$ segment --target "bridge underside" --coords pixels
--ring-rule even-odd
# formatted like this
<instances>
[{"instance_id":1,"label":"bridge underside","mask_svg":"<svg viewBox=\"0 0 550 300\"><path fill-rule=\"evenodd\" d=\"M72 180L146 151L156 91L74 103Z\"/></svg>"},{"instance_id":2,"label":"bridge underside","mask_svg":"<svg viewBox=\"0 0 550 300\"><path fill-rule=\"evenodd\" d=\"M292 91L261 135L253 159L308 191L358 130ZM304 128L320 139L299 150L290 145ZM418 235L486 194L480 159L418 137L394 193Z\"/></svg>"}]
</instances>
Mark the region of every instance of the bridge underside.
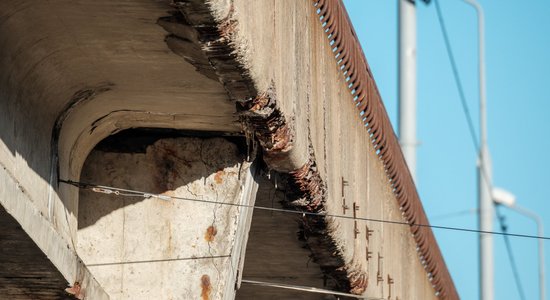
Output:
<instances>
[{"instance_id":1,"label":"bridge underside","mask_svg":"<svg viewBox=\"0 0 550 300\"><path fill-rule=\"evenodd\" d=\"M66 293L67 283L63 276L21 227L17 221L0 205L0 294L2 298L18 300L35 299L75 299Z\"/></svg>"},{"instance_id":2,"label":"bridge underside","mask_svg":"<svg viewBox=\"0 0 550 300\"><path fill-rule=\"evenodd\" d=\"M217 60L205 57L199 34L168 1L133 0L129 1L80 1L58 0L45 2L10 0L0 2L0 162L4 172L1 179L11 188L0 187L1 226L7 229L0 232L0 294L13 296L17 299L60 299L67 296L65 288L78 282L85 286L87 299L127 298L139 292L115 287L108 276L122 275L121 267L104 276L106 267L88 267L88 263L121 262L132 260L157 260L196 256L209 256L209 250L221 252L219 262L195 269L205 271L187 280L198 298L203 291L207 297L218 298L224 291L214 271L230 261L227 240L222 250L217 243L210 249L203 237L211 221L212 209L207 207L202 218L200 209L186 222L164 203L151 200L131 202L127 207L113 207L103 215L97 212L106 205L83 205L79 189L60 183L57 179L79 181L83 165L97 144L115 133L133 128L153 128L176 132L182 130L208 134L242 135L235 100L236 94L230 92L212 67ZM145 229L157 228L160 235L173 230L176 236L167 235L173 244L159 253L155 234L150 234L150 247L142 247L142 252L127 253L121 240L112 241L111 236L102 236L96 229L110 220L114 234L135 232L135 228L121 226L118 218L132 208L142 216L156 209L167 210L149 223L133 223ZM171 157L172 153L164 153L163 161L157 161L160 177L151 179L145 187L131 180L137 178L116 160L111 167L130 180L130 186L151 192L162 193L180 188L161 172L163 167L168 175L185 172L187 168L166 165L182 157ZM154 295L176 295L172 299L183 299L187 285L162 293L157 290L170 284L168 279L158 283L158 273L149 272L138 285ZM241 166L243 173L226 176L233 185L220 194L228 195L230 188L241 189L232 200L246 201L240 198L245 179L249 178L243 152L238 150L239 159L231 158L231 166ZM209 170L203 170L205 163L194 157L194 162L201 172L193 173L193 181L209 180L216 185L218 171L225 171L225 161L218 164L211 158ZM225 234L220 223L218 239L232 239L236 225L240 227L235 209L218 219L231 223L233 232ZM183 244L182 235L189 235L185 230L196 227L198 242ZM186 262L182 262L162 276L169 278L182 273ZM241 70L233 70L232 85L234 91L247 88L239 88ZM211 145L210 152L223 158L227 148ZM98 256L97 250L102 244L106 253L116 253L118 257ZM211 277L208 283L201 279L205 273ZM234 66L226 63L223 67L229 72ZM200 228L192 217L202 219ZM193 252L193 245L206 248ZM227 59L223 50L217 59ZM149 166L143 166L145 178ZM132 265L126 275L132 274ZM227 212L220 208L219 214Z\"/></svg>"},{"instance_id":3,"label":"bridge underside","mask_svg":"<svg viewBox=\"0 0 550 300\"><path fill-rule=\"evenodd\" d=\"M1 0L0 9L0 223L6 230L0 233L0 292L22 299L62 299L66 285L82 284L86 299L188 299L233 299L239 277L306 285L385 298L392 295L407 299L434 299L436 291L455 291L430 230L422 227L411 237L410 228L367 222L358 218L427 223L420 201L398 202L395 195L417 195L405 167L381 160L381 145L395 157L402 157L377 91L357 41L348 38L339 45L326 39L330 24L330 39L344 32L355 38L340 0L312 2L308 0L96 0ZM300 209L338 215L344 218L291 217L263 212L251 216L259 181L253 161L258 153L268 169L290 174L294 204ZM360 76L342 75L343 66L335 61L335 46L348 46L346 64L359 61ZM260 299L281 294L275 290L243 285L238 297ZM273 190L261 185L258 200L262 206L290 207L288 202L274 203ZM147 194L136 196L91 189L94 184L142 191ZM397 175L406 188L396 189L387 178L389 166ZM356 103L348 88L369 94L362 103ZM322 27L318 13L338 13L338 19L323 15ZM363 107L363 122L356 118L358 108ZM316 298L289 292L289 297ZM67 184L85 181L93 185ZM382 142L373 148L373 138ZM127 140L123 133L133 132Z\"/></svg>"}]
</instances>

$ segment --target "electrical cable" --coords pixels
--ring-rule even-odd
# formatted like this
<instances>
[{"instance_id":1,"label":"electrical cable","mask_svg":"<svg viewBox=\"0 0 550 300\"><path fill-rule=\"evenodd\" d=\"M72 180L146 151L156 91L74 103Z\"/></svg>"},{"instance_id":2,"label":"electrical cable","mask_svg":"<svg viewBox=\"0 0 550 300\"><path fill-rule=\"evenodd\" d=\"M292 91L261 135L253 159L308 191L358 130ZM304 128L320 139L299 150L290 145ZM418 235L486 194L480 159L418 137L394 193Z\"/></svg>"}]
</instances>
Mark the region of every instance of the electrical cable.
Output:
<instances>
[{"instance_id":1,"label":"electrical cable","mask_svg":"<svg viewBox=\"0 0 550 300\"><path fill-rule=\"evenodd\" d=\"M479 146L475 132L474 125L466 99L463 87L459 75L457 66L452 49L448 35L443 18L439 5L439 1L435 0L434 1L440 26L442 31L446 47L447 52L452 68L452 70L456 84L459 94L462 107L468 126L472 141L476 151L479 151Z\"/></svg>"},{"instance_id":2,"label":"electrical cable","mask_svg":"<svg viewBox=\"0 0 550 300\"><path fill-rule=\"evenodd\" d=\"M303 211L259 206L208 200L162 195L134 190L106 186L60 179L59 182L71 185L81 189L89 190L98 193L110 194L118 196L125 196L149 198L155 198L163 200L179 200L202 203L250 208L260 210L296 214L306 216L315 216L332 218L336 218L392 224L399 225L404 225L412 227L425 227L430 228L464 232L483 233L497 235L504 235L523 238L550 240L550 237L523 234L509 233L490 231L484 231L472 229L437 225L409 223L409 222L386 220L371 218L340 215L318 212Z\"/></svg>"},{"instance_id":3,"label":"electrical cable","mask_svg":"<svg viewBox=\"0 0 550 300\"><path fill-rule=\"evenodd\" d=\"M521 300L526 300L523 288L521 283L519 274L515 258L512 251L511 244L509 240L509 236L503 236L509 259L511 264L512 270L518 291ZM502 232L507 232L507 227L504 223L504 216L502 216L497 206L495 210L497 215Z\"/></svg>"},{"instance_id":4,"label":"electrical cable","mask_svg":"<svg viewBox=\"0 0 550 300\"><path fill-rule=\"evenodd\" d=\"M267 282L252 280L243 279L242 283L264 287L269 287L285 289L293 290L302 291L313 293L333 295L349 297L358 299L375 300L385 300L382 298L374 298L366 296L340 292L329 290L312 287L293 285L282 283L275 283Z\"/></svg>"},{"instance_id":5,"label":"electrical cable","mask_svg":"<svg viewBox=\"0 0 550 300\"><path fill-rule=\"evenodd\" d=\"M464 114L468 125L471 138L477 153L481 153L475 132L472 119L468 105L466 101L464 92L458 72L458 70L450 42L438 0L434 0L436 10L440 26L444 39L447 52L452 68L453 74L459 94ZM505 242L509 260L515 280L521 299L525 299L522 286L517 269L508 234L502 234ZM481 175L487 182L491 192L493 188L492 183L485 168L484 164L480 164ZM503 223L502 216L496 207L497 218L503 233L507 232L506 227Z\"/></svg>"},{"instance_id":6,"label":"electrical cable","mask_svg":"<svg viewBox=\"0 0 550 300\"><path fill-rule=\"evenodd\" d=\"M214 256L210 255L212 256L201 256L199 257L195 256L179 258L158 259L154 260L150 260L128 261L116 262L100 263L96 263L86 264L87 267L106 266L118 265L131 264L152 263L165 262L176 261L195 260L202 259L206 259L227 258L232 256L230 255L220 255Z\"/></svg>"}]
</instances>

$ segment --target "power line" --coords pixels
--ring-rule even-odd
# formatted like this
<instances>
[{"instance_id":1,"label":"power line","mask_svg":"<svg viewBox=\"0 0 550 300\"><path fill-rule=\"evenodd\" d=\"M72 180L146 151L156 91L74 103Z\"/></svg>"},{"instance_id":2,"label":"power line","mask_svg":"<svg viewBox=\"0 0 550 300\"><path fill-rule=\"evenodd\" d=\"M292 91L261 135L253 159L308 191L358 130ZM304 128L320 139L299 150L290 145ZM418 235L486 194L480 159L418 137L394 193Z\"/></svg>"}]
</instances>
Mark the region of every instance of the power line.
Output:
<instances>
[{"instance_id":1,"label":"power line","mask_svg":"<svg viewBox=\"0 0 550 300\"><path fill-rule=\"evenodd\" d=\"M247 284L264 287L268 287L286 289L313 293L333 295L341 296L350 297L358 299L375 300L385 300L382 298L375 298L366 296L340 292L329 290L312 287L295 285L280 283L265 282L261 281L243 279L241 282Z\"/></svg>"},{"instance_id":2,"label":"power line","mask_svg":"<svg viewBox=\"0 0 550 300\"><path fill-rule=\"evenodd\" d=\"M206 259L227 258L232 256L230 255L219 255L215 256L199 256L201 257L193 256L189 257L161 259L151 260L128 261L115 262L101 263L86 264L86 266L90 267L103 266L122 265L127 264L134 264L151 263L168 262L175 261L198 260L202 259Z\"/></svg>"},{"instance_id":3,"label":"power line","mask_svg":"<svg viewBox=\"0 0 550 300\"><path fill-rule=\"evenodd\" d=\"M259 210L270 211L294 214L306 216L314 216L346 219L391 224L400 225L404 225L412 227L422 227L454 231L491 234L496 235L505 235L514 237L536 239L550 240L550 237L511 233L506 232L484 231L472 229L437 225L409 223L409 222L386 220L362 217L357 217L318 212L303 211L269 207L250 205L246 204L232 203L201 199L189 198L174 196L162 195L134 190L113 187L73 181L69 180L59 180L59 182L71 185L81 189L89 190L98 193L111 194L117 196L133 197L154 198L162 200L180 200L193 202L249 208Z\"/></svg>"},{"instance_id":4,"label":"power line","mask_svg":"<svg viewBox=\"0 0 550 300\"><path fill-rule=\"evenodd\" d=\"M454 57L452 49L438 0L434 0L434 2L440 26L444 39L448 56L451 63L453 74L459 93L464 115L468 124L470 135L476 151L477 153L481 153L480 147L477 141L474 129L472 118L466 101L464 92ZM509 239L509 235L503 234L503 236L512 270L521 299L525 299L525 298L517 267ZM489 192L491 195L493 188L492 183L485 168L485 164L480 163L479 166L480 167L481 175L487 183L490 190ZM507 228L503 223L503 219L498 208L495 209L502 233L507 233Z\"/></svg>"},{"instance_id":5,"label":"power line","mask_svg":"<svg viewBox=\"0 0 550 300\"><path fill-rule=\"evenodd\" d=\"M454 77L459 94L462 107L468 126L472 141L476 151L479 151L479 146L475 132L473 121L471 117L470 112L468 105L466 101L464 90L459 75L458 70L450 42L448 35L439 4L439 1L435 0L434 1L440 26L442 31L446 47L447 54L449 58L451 64Z\"/></svg>"},{"instance_id":6,"label":"power line","mask_svg":"<svg viewBox=\"0 0 550 300\"><path fill-rule=\"evenodd\" d=\"M503 236L508 255L512 268L512 270L518 291L519 294L521 299L524 300L526 299L520 279L519 273L517 267L516 261L512 251L511 244L509 240L508 236ZM507 231L507 227L504 223L504 216L502 216L497 206L495 210L496 211L497 217L499 220L500 227L502 232L506 232Z\"/></svg>"}]
</instances>

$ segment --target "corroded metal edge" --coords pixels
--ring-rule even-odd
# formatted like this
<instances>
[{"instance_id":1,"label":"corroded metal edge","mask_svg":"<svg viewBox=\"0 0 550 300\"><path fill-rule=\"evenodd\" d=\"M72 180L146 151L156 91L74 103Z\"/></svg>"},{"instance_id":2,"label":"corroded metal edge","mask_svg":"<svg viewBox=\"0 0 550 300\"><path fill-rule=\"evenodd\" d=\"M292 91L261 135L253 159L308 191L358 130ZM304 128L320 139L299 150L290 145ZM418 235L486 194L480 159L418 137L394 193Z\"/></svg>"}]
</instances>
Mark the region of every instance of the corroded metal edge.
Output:
<instances>
[{"instance_id":1,"label":"corroded metal edge","mask_svg":"<svg viewBox=\"0 0 550 300\"><path fill-rule=\"evenodd\" d=\"M324 207L326 192L325 186L317 169L313 152L310 146L309 157L306 163L297 168L291 152L296 151L293 121L284 115L277 103L275 90L271 88L259 93L247 71L242 57L239 57L233 42L237 28L232 7L228 8L228 12L222 19L215 19L207 2L203 0L173 0L171 5L174 9L169 16L161 18L156 22L170 34L164 40L172 51L193 65L198 72L213 80L219 80L226 90L230 100L236 102L237 114L251 148L251 152L256 152L256 142L261 147L263 158L270 169L290 175L290 187L300 200L288 204L295 208L299 206L310 211L320 212ZM308 247L326 275L336 281L337 289L348 292L362 293L366 287L366 274L351 266L346 265L338 247L328 231L327 220L320 216L306 216L302 221L302 232L308 236L306 240Z\"/></svg>"},{"instance_id":2,"label":"corroded metal edge","mask_svg":"<svg viewBox=\"0 0 550 300\"><path fill-rule=\"evenodd\" d=\"M410 229L418 247L419 257L438 296L443 299L459 299L459 297L432 230L425 226L420 227L413 224L429 225L429 223L407 165L383 104L371 72L344 5L341 0L313 0L312 8L319 17L321 25L326 33L335 58L349 88L351 97L356 104L359 111L358 116L366 128L377 154L383 163L391 186L406 220L411 224Z\"/></svg>"},{"instance_id":3,"label":"corroded metal edge","mask_svg":"<svg viewBox=\"0 0 550 300\"><path fill-rule=\"evenodd\" d=\"M288 171L284 171L288 162L288 152L293 148L293 130L278 106L277 106L275 89L271 88L252 99L241 102L240 114L244 129L247 135L255 135L249 139L258 141L263 151L263 158L269 168L289 175L286 193L291 198L290 202L284 203L292 208L313 212L323 212L325 208L326 192L326 187L316 165L315 154L310 142L308 160L302 167ZM305 242L313 257L320 267L324 274L335 281L336 286L339 290L356 294L361 294L366 290L368 283L368 275L360 267L346 263L341 252L328 228L329 221L323 216L304 215L301 220L301 237Z\"/></svg>"},{"instance_id":4,"label":"corroded metal edge","mask_svg":"<svg viewBox=\"0 0 550 300\"><path fill-rule=\"evenodd\" d=\"M290 173L298 189L299 189L307 199L299 205L311 211L318 211L323 206L326 193L326 189L322 179L317 169L313 150L310 146L308 160L303 166L296 168L286 165L287 152L293 148L294 131L291 126L292 122L288 122L277 104L274 89L270 88L265 92L252 99L240 102L240 116L245 132L254 135L254 139L258 141L263 150L263 159L270 168L280 172Z\"/></svg>"}]
</instances>

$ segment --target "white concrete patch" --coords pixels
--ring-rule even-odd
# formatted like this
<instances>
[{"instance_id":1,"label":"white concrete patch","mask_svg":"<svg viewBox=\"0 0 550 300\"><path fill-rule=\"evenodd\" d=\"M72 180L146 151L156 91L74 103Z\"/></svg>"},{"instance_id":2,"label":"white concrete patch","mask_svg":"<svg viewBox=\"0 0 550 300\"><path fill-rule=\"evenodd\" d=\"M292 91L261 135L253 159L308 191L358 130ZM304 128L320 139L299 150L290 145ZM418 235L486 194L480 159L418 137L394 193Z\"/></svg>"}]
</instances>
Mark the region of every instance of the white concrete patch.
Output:
<instances>
[{"instance_id":1,"label":"white concrete patch","mask_svg":"<svg viewBox=\"0 0 550 300\"><path fill-rule=\"evenodd\" d=\"M232 249L239 231L239 247L246 246L243 242L247 216L243 212L248 208L180 199L163 200L156 198L127 197L82 191L80 195L79 210L78 252L101 284L113 299L220 299L233 289L236 278L236 270L240 249ZM223 139L176 138L160 140L148 147L146 153L120 153L93 151L84 166L81 180L85 182L161 194L168 196L227 203L253 203L254 193L245 194L244 183L251 180L250 163L244 162L235 145Z\"/></svg>"}]
</instances>

